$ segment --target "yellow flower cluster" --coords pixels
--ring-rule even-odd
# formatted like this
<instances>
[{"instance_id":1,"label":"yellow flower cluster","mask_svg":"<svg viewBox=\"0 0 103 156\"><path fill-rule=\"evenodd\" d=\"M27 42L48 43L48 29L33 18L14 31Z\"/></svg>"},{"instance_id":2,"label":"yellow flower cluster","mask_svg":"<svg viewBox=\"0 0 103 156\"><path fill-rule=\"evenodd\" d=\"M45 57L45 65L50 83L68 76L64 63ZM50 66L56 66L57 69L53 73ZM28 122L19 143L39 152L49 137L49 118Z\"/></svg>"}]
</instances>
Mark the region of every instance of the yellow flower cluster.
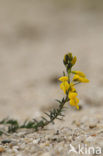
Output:
<instances>
[{"instance_id":1,"label":"yellow flower cluster","mask_svg":"<svg viewBox=\"0 0 103 156\"><path fill-rule=\"evenodd\" d=\"M84 73L79 71L72 71L71 69L74 64L75 64L77 59L75 55L73 58L72 53L68 53L70 54L66 54L64 57L64 60L63 61L66 68L66 69L68 76L63 76L59 78L59 81L63 82L60 84L60 88L64 91L64 94L66 94L70 102L70 105L73 106L75 106L78 110L79 108L79 104L78 106L79 100L77 97L78 95L74 86L75 85L74 82L79 82L79 83L81 82L86 83L90 81L86 78L86 77ZM70 76L71 74L75 74L74 75L72 82L70 82Z\"/></svg>"},{"instance_id":2,"label":"yellow flower cluster","mask_svg":"<svg viewBox=\"0 0 103 156\"><path fill-rule=\"evenodd\" d=\"M64 94L66 94L68 90L70 85L69 86L68 79L68 78L69 77L65 76L58 79L63 82L60 84L60 88L64 91Z\"/></svg>"},{"instance_id":3,"label":"yellow flower cluster","mask_svg":"<svg viewBox=\"0 0 103 156\"><path fill-rule=\"evenodd\" d=\"M79 71L72 71L73 74L75 74L73 78L73 81L83 82L86 83L90 81L86 78L86 77L84 73Z\"/></svg>"},{"instance_id":4,"label":"yellow flower cluster","mask_svg":"<svg viewBox=\"0 0 103 156\"><path fill-rule=\"evenodd\" d=\"M79 99L77 97L78 94L75 92L69 92L70 105L73 106L74 106L78 109L79 109L78 102L79 104Z\"/></svg>"},{"instance_id":5,"label":"yellow flower cluster","mask_svg":"<svg viewBox=\"0 0 103 156\"><path fill-rule=\"evenodd\" d=\"M74 87L74 84L72 83L68 83L68 77L66 76L64 76L58 79L63 82L60 84L60 88L64 91L64 94L67 94L70 101L70 105L73 106L74 106L78 109L79 109L78 102L79 104L79 99L77 97L78 93L77 95L76 90Z\"/></svg>"}]
</instances>

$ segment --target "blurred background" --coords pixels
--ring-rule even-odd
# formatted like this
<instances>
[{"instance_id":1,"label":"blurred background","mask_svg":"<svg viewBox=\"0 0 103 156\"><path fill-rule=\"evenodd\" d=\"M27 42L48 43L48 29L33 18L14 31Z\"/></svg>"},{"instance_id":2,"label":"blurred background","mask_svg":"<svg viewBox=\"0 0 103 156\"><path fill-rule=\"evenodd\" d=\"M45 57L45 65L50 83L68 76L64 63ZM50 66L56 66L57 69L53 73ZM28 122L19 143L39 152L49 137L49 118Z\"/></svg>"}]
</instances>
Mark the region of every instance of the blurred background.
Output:
<instances>
[{"instance_id":1,"label":"blurred background","mask_svg":"<svg viewBox=\"0 0 103 156\"><path fill-rule=\"evenodd\" d=\"M101 0L55 0L8 0L0 0L0 119L8 116L17 118L23 120L26 118L31 118L41 116L41 112L49 109L49 107L54 107L56 104L55 99L60 99L64 96L62 91L60 90L58 81L57 80L59 76L62 76L62 71L65 70L64 66L62 62L64 55L70 51L77 56L78 60L76 66L75 64L75 69L83 71L87 76L90 81L90 84L82 84L77 86L78 91L80 100L80 104L82 107L82 112L91 108L96 108L101 109L102 105L103 97L103 76L102 72L103 68L103 1ZM78 113L72 108L72 112Z\"/></svg>"}]
</instances>

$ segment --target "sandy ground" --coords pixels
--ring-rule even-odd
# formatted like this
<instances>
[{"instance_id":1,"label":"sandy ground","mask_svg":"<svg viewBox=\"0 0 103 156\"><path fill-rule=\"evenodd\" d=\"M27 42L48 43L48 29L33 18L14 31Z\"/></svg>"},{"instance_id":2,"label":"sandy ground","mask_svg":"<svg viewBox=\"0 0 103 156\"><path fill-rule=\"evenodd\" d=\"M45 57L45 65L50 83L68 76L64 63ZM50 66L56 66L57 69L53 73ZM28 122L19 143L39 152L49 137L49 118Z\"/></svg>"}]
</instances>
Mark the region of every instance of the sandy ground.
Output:
<instances>
[{"instance_id":1,"label":"sandy ground","mask_svg":"<svg viewBox=\"0 0 103 156\"><path fill-rule=\"evenodd\" d=\"M83 108L79 111L69 107L66 113L65 121L61 124L58 120L55 125L50 125L44 133L46 137L47 133L52 136L58 128L61 132L61 129L67 127L73 130L79 126L78 124L74 126L73 123L78 123L83 123L85 136L91 135L92 130L88 127L91 123L96 125L95 133L100 140L102 139L101 134L97 131L102 130L103 98L103 76L102 72L103 68L103 35L102 31L103 27L103 3L101 0L97 3L96 1L75 1L77 0L71 1L51 0L49 1L45 0L42 2L39 0L30 1L24 0L20 1L12 0L0 0L0 117L1 119L8 116L12 118L16 118L20 121L24 121L27 118L31 119L40 116L42 111L46 111L50 107L55 106L55 99L61 99L63 95L56 80L61 75L64 68L62 61L64 54L70 51L79 58L75 68L85 72L90 82L89 84L79 85L77 88L79 94L80 104ZM62 155L68 155L66 149ZM51 152L47 156L51 153L52 150L46 150L42 152ZM98 142L95 138L94 145ZM102 142L99 146L103 147ZM0 140L6 138L3 136ZM67 141L67 145L71 142ZM41 137L44 137L41 132ZM38 155L38 152L33 152ZM82 125L79 125L80 129ZM51 131L47 130L51 128ZM12 139L15 136L11 136Z\"/></svg>"}]
</instances>

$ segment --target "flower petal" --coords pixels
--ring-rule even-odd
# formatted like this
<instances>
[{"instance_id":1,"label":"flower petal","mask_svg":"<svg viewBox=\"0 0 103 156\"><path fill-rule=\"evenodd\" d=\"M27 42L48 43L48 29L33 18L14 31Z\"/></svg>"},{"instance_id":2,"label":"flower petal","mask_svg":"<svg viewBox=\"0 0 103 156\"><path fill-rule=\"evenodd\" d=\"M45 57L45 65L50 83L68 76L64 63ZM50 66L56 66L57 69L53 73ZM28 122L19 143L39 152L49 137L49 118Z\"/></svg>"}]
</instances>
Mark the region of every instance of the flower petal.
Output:
<instances>
[{"instance_id":1,"label":"flower petal","mask_svg":"<svg viewBox=\"0 0 103 156\"><path fill-rule=\"evenodd\" d=\"M68 90L70 85L69 84L67 81L62 82L60 85L60 87L64 92L65 95Z\"/></svg>"},{"instance_id":2,"label":"flower petal","mask_svg":"<svg viewBox=\"0 0 103 156\"><path fill-rule=\"evenodd\" d=\"M73 71L71 72L77 75L82 77L86 77L84 73L80 71Z\"/></svg>"},{"instance_id":3,"label":"flower petal","mask_svg":"<svg viewBox=\"0 0 103 156\"><path fill-rule=\"evenodd\" d=\"M73 80L73 81L77 81L85 83L88 83L89 81L87 78L79 76L80 75L74 75Z\"/></svg>"},{"instance_id":4,"label":"flower petal","mask_svg":"<svg viewBox=\"0 0 103 156\"><path fill-rule=\"evenodd\" d=\"M62 81L68 81L68 77L66 76L62 76L64 77L60 77L59 80L60 81L64 82Z\"/></svg>"},{"instance_id":5,"label":"flower petal","mask_svg":"<svg viewBox=\"0 0 103 156\"><path fill-rule=\"evenodd\" d=\"M79 95L75 92L69 92L69 99L73 99L77 97L75 96Z\"/></svg>"}]
</instances>

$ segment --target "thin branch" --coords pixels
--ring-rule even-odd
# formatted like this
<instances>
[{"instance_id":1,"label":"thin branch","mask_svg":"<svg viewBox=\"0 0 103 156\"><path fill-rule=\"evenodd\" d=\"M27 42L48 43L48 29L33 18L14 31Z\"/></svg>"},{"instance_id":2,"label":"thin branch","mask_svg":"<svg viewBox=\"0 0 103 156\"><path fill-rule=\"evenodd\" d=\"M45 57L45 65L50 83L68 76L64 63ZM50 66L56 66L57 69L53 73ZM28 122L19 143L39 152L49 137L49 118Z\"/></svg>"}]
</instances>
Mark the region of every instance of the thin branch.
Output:
<instances>
[{"instance_id":1,"label":"thin branch","mask_svg":"<svg viewBox=\"0 0 103 156\"><path fill-rule=\"evenodd\" d=\"M7 119L9 118L3 119L4 120L0 121L0 124L7 124L8 126L8 133L4 132L5 131L1 131L1 136L3 133L6 134L16 132L18 129L23 128L31 129L31 128L35 130L36 131L37 131L41 128L43 128L49 124L52 123L54 124L54 121L55 119L62 120L62 119L64 115L64 114L61 113L63 112L65 107L64 108L65 103L69 101L67 94L66 97L61 100L62 101L58 100L57 101L59 104L58 108L52 110L47 113L43 113L47 116L45 117L42 116L40 121L38 121L35 119L31 120L33 121L28 121L26 120L21 126L18 121L13 119Z\"/></svg>"}]
</instances>

